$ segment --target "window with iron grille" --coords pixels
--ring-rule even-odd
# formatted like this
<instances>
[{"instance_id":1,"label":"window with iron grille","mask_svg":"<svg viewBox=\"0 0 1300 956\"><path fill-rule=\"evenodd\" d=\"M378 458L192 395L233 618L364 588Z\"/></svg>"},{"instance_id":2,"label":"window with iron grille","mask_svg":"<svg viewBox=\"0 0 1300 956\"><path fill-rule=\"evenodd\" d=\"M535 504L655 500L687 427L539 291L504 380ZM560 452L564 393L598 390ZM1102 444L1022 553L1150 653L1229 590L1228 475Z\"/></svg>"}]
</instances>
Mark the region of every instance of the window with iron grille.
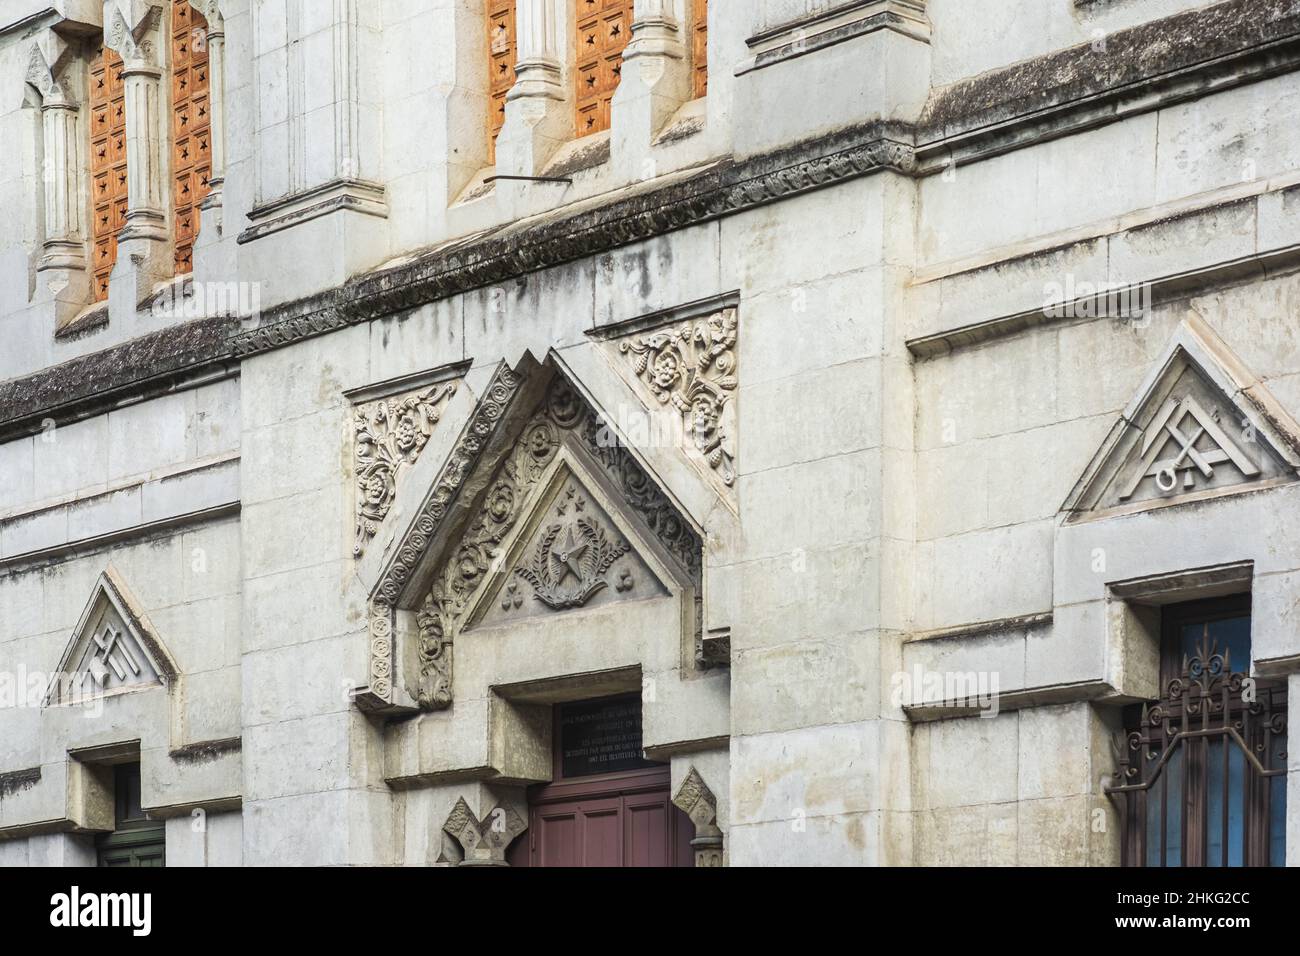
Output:
<instances>
[{"instance_id":1,"label":"window with iron grille","mask_svg":"<svg viewBox=\"0 0 1300 956\"><path fill-rule=\"evenodd\" d=\"M576 103L577 135L584 136L608 129L610 125L611 102L621 76L622 56L630 38L633 9L632 0L577 0L576 43Z\"/></svg>"},{"instance_id":2,"label":"window with iron grille","mask_svg":"<svg viewBox=\"0 0 1300 956\"><path fill-rule=\"evenodd\" d=\"M1162 611L1161 699L1126 709L1124 734L1119 743L1119 778L1108 791L1121 813L1123 863L1128 866L1280 866L1285 864L1287 705L1285 684L1250 678L1250 596L1169 606Z\"/></svg>"},{"instance_id":3,"label":"window with iron grille","mask_svg":"<svg viewBox=\"0 0 1300 956\"><path fill-rule=\"evenodd\" d=\"M119 55L101 44L91 58L89 80L90 135L91 139L90 164L93 216L92 236L93 290L95 301L104 301L108 295L110 276L117 257L117 234L124 226L127 207L127 164L125 98L122 74L123 63Z\"/></svg>"}]
</instances>

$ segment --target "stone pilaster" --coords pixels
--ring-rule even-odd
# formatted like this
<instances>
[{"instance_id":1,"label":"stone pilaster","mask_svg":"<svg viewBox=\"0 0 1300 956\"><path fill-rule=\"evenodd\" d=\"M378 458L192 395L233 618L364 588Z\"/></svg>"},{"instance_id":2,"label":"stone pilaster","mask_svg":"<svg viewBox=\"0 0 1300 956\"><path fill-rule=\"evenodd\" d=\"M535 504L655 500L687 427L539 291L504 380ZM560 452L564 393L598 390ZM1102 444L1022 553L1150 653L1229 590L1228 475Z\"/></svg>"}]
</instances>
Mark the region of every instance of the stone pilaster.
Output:
<instances>
[{"instance_id":1,"label":"stone pilaster","mask_svg":"<svg viewBox=\"0 0 1300 956\"><path fill-rule=\"evenodd\" d=\"M516 25L518 48L515 85L507 96L506 119L497 142L497 170L501 175L537 176L559 146L574 136L571 100L565 84L564 56L566 48L568 0L517 0Z\"/></svg>"},{"instance_id":2,"label":"stone pilaster","mask_svg":"<svg viewBox=\"0 0 1300 956\"><path fill-rule=\"evenodd\" d=\"M42 156L43 160L44 240L37 270L55 308L56 327L61 326L86 305L89 291L82 197L82 173L84 162L80 105L71 92L68 79L75 58L65 40L48 30L31 48L26 79L40 94Z\"/></svg>"},{"instance_id":3,"label":"stone pilaster","mask_svg":"<svg viewBox=\"0 0 1300 956\"><path fill-rule=\"evenodd\" d=\"M691 73L684 24L688 23L688 0L636 0L631 39L624 53L622 78L613 101L611 154L617 169L627 178L649 178L656 174L652 168L643 168L653 141L676 111L691 98Z\"/></svg>"},{"instance_id":4,"label":"stone pilaster","mask_svg":"<svg viewBox=\"0 0 1300 956\"><path fill-rule=\"evenodd\" d=\"M128 206L123 229L119 236L119 253L112 280L114 288L130 288L134 307L150 293L154 284L171 276L170 235L167 226L165 185L168 181L168 162L164 134L168 117L164 113L163 81L166 41L162 31L163 9L160 4L129 0L105 0L105 44L122 56L126 114L126 142L128 173Z\"/></svg>"}]
</instances>

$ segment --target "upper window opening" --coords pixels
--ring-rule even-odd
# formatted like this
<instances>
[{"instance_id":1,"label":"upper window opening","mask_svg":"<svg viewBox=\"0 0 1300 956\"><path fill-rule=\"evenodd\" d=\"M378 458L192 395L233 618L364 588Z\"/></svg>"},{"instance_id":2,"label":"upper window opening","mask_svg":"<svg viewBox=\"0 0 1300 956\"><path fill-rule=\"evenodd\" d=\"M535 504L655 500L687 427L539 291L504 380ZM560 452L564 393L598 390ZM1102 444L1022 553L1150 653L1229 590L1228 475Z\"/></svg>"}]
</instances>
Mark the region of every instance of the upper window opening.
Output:
<instances>
[{"instance_id":1,"label":"upper window opening","mask_svg":"<svg viewBox=\"0 0 1300 956\"><path fill-rule=\"evenodd\" d=\"M611 102L621 76L622 56L630 37L633 13L631 0L578 0L576 40L576 116L578 137L607 130L610 126Z\"/></svg>"},{"instance_id":2,"label":"upper window opening","mask_svg":"<svg viewBox=\"0 0 1300 956\"><path fill-rule=\"evenodd\" d=\"M109 280L117 255L117 234L124 227L127 208L127 180L126 122L122 58L112 50L100 45L91 60L89 93L91 152L91 187L93 200L92 257L93 288L95 301L103 301L108 297Z\"/></svg>"}]
</instances>

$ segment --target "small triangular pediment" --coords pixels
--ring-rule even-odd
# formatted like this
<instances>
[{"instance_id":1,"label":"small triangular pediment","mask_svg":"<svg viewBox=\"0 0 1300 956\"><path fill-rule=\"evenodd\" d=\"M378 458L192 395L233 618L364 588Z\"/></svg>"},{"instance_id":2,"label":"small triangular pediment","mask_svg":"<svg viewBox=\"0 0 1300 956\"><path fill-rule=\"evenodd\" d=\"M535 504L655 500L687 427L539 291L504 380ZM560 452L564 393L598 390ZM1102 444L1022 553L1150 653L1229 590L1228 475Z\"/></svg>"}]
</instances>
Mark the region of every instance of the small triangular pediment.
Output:
<instances>
[{"instance_id":1,"label":"small triangular pediment","mask_svg":"<svg viewBox=\"0 0 1300 956\"><path fill-rule=\"evenodd\" d=\"M598 607L623 601L665 596L670 592L642 555L634 534L613 516L618 504L608 500L575 472L569 461L561 461L547 486L537 498L530 518L522 524L522 532L508 551L497 580L490 586L474 617L477 624L487 625L587 607Z\"/></svg>"},{"instance_id":2,"label":"small triangular pediment","mask_svg":"<svg viewBox=\"0 0 1300 956\"><path fill-rule=\"evenodd\" d=\"M139 605L117 572L111 566L99 577L85 610L72 634L50 683L45 702L49 705L76 703L109 695L173 684L178 670Z\"/></svg>"},{"instance_id":3,"label":"small triangular pediment","mask_svg":"<svg viewBox=\"0 0 1300 956\"><path fill-rule=\"evenodd\" d=\"M1299 427L1229 349L1200 319L1191 319L1183 323L1075 487L1064 508L1072 521L1103 514L1121 514L1260 488L1296 479L1300 466Z\"/></svg>"}]
</instances>

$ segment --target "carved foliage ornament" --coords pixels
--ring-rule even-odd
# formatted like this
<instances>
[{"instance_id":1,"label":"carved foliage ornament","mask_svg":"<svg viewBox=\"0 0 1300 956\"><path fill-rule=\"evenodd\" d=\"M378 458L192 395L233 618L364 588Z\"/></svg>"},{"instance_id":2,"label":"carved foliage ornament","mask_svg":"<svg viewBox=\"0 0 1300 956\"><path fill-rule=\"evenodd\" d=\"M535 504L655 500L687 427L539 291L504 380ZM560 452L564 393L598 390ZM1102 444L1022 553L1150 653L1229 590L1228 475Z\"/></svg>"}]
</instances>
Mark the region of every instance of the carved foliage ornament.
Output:
<instances>
[{"instance_id":1,"label":"carved foliage ornament","mask_svg":"<svg viewBox=\"0 0 1300 956\"><path fill-rule=\"evenodd\" d=\"M456 391L456 383L435 385L415 395L371 403L358 409L355 416L355 469L357 488L355 556L360 556L391 508L395 496L400 473L415 463L426 445L448 401Z\"/></svg>"},{"instance_id":2,"label":"carved foliage ornament","mask_svg":"<svg viewBox=\"0 0 1300 956\"><path fill-rule=\"evenodd\" d=\"M70 104L75 103L57 73L63 68L61 64L52 67L47 61L39 45L33 44L29 56L26 78L27 82L38 90L46 102L62 102Z\"/></svg>"},{"instance_id":3,"label":"carved foliage ornament","mask_svg":"<svg viewBox=\"0 0 1300 956\"><path fill-rule=\"evenodd\" d=\"M425 708L446 707L451 701L451 646L456 632L461 627L468 604L498 557L503 540L517 524L530 493L557 452L560 440L557 423L547 408L530 418L521 438L499 470L480 511L447 564L442 567L417 617L420 671L419 702Z\"/></svg>"},{"instance_id":4,"label":"carved foliage ornament","mask_svg":"<svg viewBox=\"0 0 1300 956\"><path fill-rule=\"evenodd\" d=\"M661 404L675 408L682 417L687 439L729 487L735 482L734 449L723 420L724 410L737 388L735 348L737 336L737 314L735 309L724 309L702 320L689 322L671 329L638 335L619 344L619 350L631 359L633 371Z\"/></svg>"},{"instance_id":5,"label":"carved foliage ornament","mask_svg":"<svg viewBox=\"0 0 1300 956\"><path fill-rule=\"evenodd\" d=\"M120 6L115 3L105 8L107 30L105 36L106 45L118 53L129 66L133 63L140 63L149 66L155 66L158 47L156 33L162 21L162 7L156 4L146 7L143 15L137 23L132 24Z\"/></svg>"},{"instance_id":6,"label":"carved foliage ornament","mask_svg":"<svg viewBox=\"0 0 1300 956\"><path fill-rule=\"evenodd\" d=\"M392 645L394 608L404 585L438 527L446 516L449 505L459 492L465 478L478 462L486 442L518 392L522 378L507 367L500 366L424 503L412 528L402 542L395 560L382 577L370 609L371 663L369 681L370 706L392 704ZM431 702L423 706L447 706L450 702L450 651L448 646L446 658L432 669L440 675L442 687L429 692ZM426 653L421 640L421 655Z\"/></svg>"},{"instance_id":7,"label":"carved foliage ornament","mask_svg":"<svg viewBox=\"0 0 1300 956\"><path fill-rule=\"evenodd\" d=\"M717 824L717 802L715 796L695 767L691 766L680 788L673 798L673 804L689 816L697 831L695 837L691 842L694 850L696 867L721 867L723 863L723 835Z\"/></svg>"}]
</instances>

